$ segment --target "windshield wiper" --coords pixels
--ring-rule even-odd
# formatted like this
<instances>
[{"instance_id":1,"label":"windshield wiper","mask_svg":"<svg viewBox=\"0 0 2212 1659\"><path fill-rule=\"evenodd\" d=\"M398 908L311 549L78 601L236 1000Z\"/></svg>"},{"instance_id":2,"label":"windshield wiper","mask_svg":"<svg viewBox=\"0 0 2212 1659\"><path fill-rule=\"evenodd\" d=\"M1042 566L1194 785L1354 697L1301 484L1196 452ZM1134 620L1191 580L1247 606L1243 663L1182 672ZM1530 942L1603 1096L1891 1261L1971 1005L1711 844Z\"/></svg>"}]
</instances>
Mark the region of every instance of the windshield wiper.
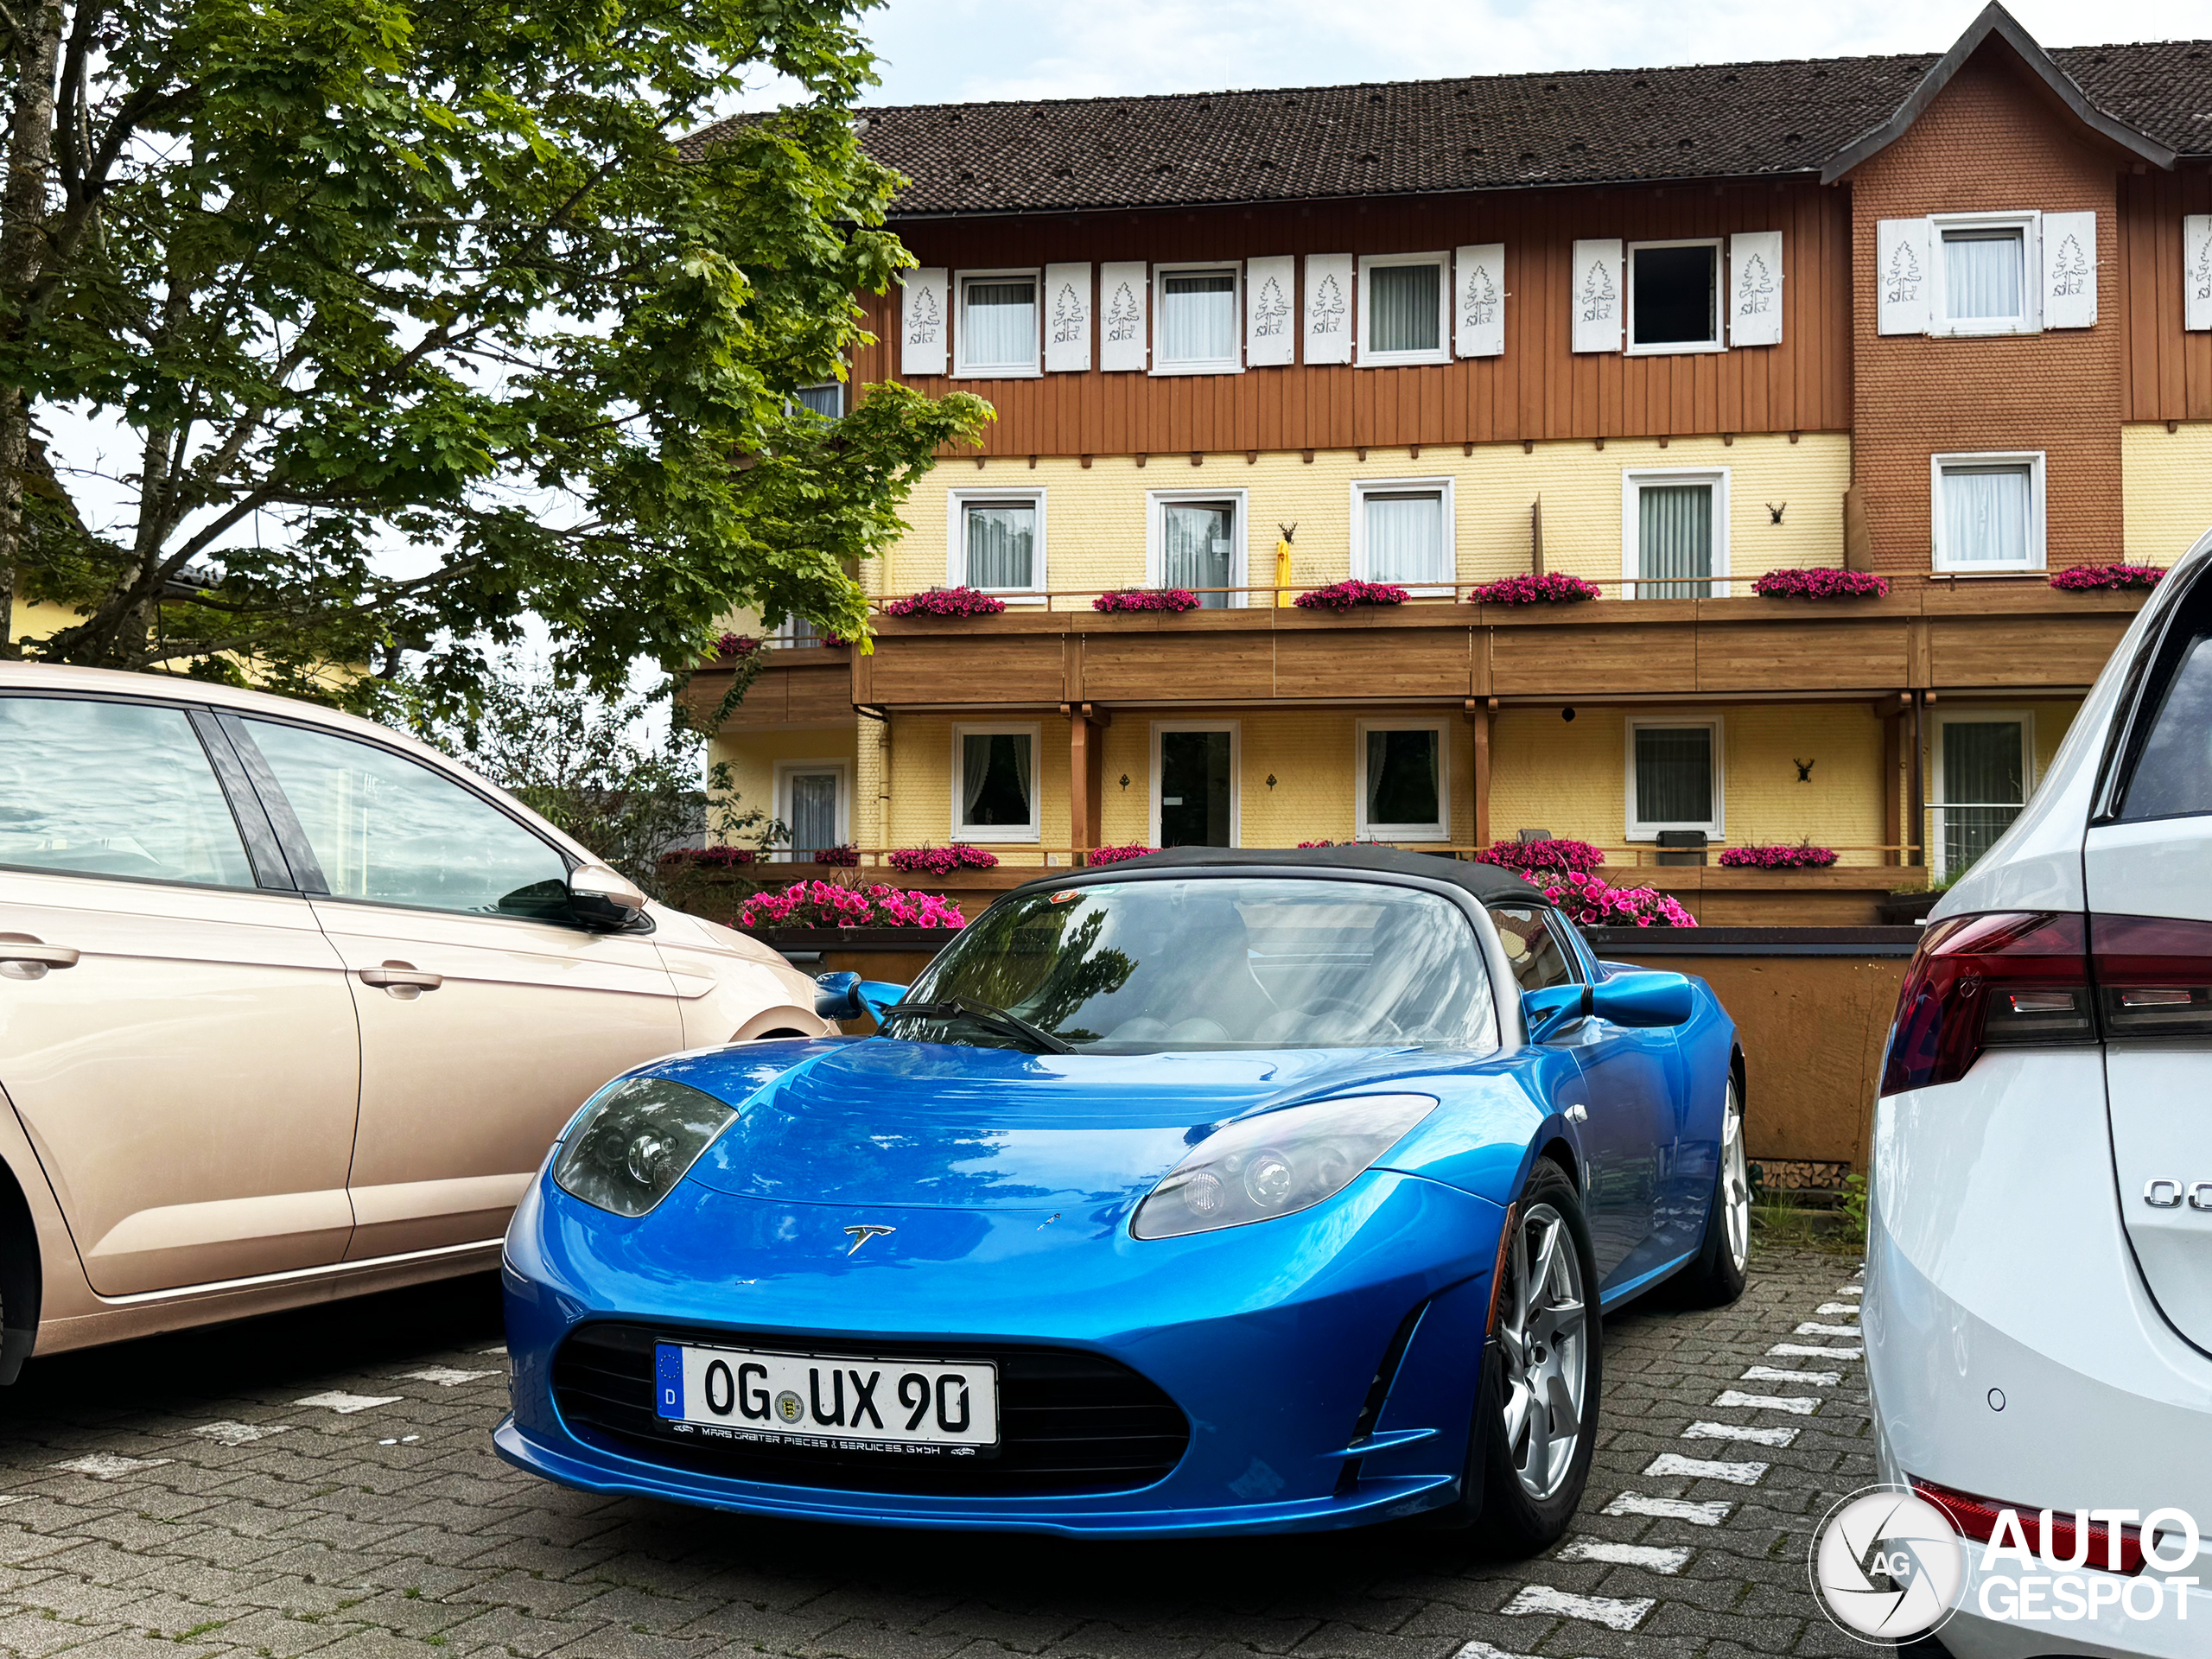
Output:
<instances>
[{"instance_id":1,"label":"windshield wiper","mask_svg":"<svg viewBox=\"0 0 2212 1659\"><path fill-rule=\"evenodd\" d=\"M914 1018L967 1020L1019 1039L1046 1052L1075 1053L1075 1046L1012 1013L972 998L957 995L937 1002L901 1002L885 1011L878 1023L887 1025L895 1019Z\"/></svg>"}]
</instances>

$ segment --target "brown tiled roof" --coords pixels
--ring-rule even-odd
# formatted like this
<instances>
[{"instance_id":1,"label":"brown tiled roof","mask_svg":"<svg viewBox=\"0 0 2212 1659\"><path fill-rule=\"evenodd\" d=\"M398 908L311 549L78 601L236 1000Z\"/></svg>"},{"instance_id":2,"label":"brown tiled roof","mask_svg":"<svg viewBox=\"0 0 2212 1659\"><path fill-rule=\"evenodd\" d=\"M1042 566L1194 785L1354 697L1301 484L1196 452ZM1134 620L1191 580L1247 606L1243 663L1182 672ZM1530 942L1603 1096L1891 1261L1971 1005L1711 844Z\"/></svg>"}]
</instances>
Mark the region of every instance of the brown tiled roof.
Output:
<instances>
[{"instance_id":1,"label":"brown tiled roof","mask_svg":"<svg viewBox=\"0 0 2212 1659\"><path fill-rule=\"evenodd\" d=\"M1938 59L1923 54L1531 74L1270 91L870 108L859 116L867 149L912 181L896 202L895 216L1093 210L1572 185L1755 177L1812 171L1893 116ZM2063 48L2050 53L2102 110L2183 155L2212 154L2212 41ZM694 134L686 147L708 144L725 125Z\"/></svg>"}]
</instances>

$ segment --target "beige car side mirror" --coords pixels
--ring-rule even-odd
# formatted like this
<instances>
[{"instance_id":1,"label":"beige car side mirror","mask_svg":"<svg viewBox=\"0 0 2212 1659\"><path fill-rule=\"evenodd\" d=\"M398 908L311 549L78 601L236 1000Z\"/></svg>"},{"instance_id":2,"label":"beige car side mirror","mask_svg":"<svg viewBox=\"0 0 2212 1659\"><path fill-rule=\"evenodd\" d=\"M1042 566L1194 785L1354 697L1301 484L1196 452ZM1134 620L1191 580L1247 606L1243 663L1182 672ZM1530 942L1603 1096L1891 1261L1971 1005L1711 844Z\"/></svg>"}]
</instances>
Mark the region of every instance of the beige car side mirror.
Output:
<instances>
[{"instance_id":1,"label":"beige car side mirror","mask_svg":"<svg viewBox=\"0 0 2212 1659\"><path fill-rule=\"evenodd\" d=\"M631 925L645 913L648 897L626 877L605 864L588 863L575 868L567 878L573 911L580 921L591 927L616 931Z\"/></svg>"}]
</instances>

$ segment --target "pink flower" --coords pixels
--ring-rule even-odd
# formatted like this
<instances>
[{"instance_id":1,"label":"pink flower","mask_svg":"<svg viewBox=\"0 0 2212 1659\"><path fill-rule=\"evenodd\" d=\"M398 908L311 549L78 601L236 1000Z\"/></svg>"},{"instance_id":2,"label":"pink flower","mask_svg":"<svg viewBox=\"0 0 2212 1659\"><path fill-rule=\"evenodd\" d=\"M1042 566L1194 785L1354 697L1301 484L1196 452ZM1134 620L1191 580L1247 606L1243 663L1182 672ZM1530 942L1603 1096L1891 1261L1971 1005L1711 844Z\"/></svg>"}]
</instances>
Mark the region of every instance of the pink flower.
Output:
<instances>
[{"instance_id":1,"label":"pink flower","mask_svg":"<svg viewBox=\"0 0 2212 1659\"><path fill-rule=\"evenodd\" d=\"M1836 864L1838 855L1834 850L1802 842L1795 845L1755 845L1726 849L1720 853L1718 861L1721 867L1769 868L1824 868Z\"/></svg>"},{"instance_id":2,"label":"pink flower","mask_svg":"<svg viewBox=\"0 0 2212 1659\"><path fill-rule=\"evenodd\" d=\"M1302 608L1327 608L1342 613L1361 606L1395 606L1405 603L1409 596L1406 588L1354 579L1329 585L1297 595L1293 604Z\"/></svg>"},{"instance_id":3,"label":"pink flower","mask_svg":"<svg viewBox=\"0 0 2212 1659\"><path fill-rule=\"evenodd\" d=\"M1091 607L1099 612L1159 612L1179 613L1199 607L1199 597L1192 591L1179 588L1157 589L1121 589L1101 594L1093 600Z\"/></svg>"},{"instance_id":4,"label":"pink flower","mask_svg":"<svg viewBox=\"0 0 2212 1659\"><path fill-rule=\"evenodd\" d=\"M1751 583L1755 594L1770 597L1834 598L1887 595L1891 585L1885 578L1872 574L1825 568L1778 569L1764 574Z\"/></svg>"},{"instance_id":5,"label":"pink flower","mask_svg":"<svg viewBox=\"0 0 2212 1659\"><path fill-rule=\"evenodd\" d=\"M747 899L739 912L739 925L748 928L785 927L853 927L875 925L918 926L952 929L965 926L965 918L957 906L939 895L918 894L878 882L860 888L817 880L797 880L779 893L762 892Z\"/></svg>"},{"instance_id":6,"label":"pink flower","mask_svg":"<svg viewBox=\"0 0 2212 1659\"><path fill-rule=\"evenodd\" d=\"M996 855L984 849L969 845L957 843L946 848L925 847L893 850L887 858L893 868L909 873L922 873L942 876L963 868L993 868L1000 862Z\"/></svg>"},{"instance_id":7,"label":"pink flower","mask_svg":"<svg viewBox=\"0 0 2212 1659\"><path fill-rule=\"evenodd\" d=\"M1131 843L1124 845L1096 848L1087 852L1086 863L1092 866L1113 864L1144 856L1160 849L1141 843Z\"/></svg>"},{"instance_id":8,"label":"pink flower","mask_svg":"<svg viewBox=\"0 0 2212 1659\"><path fill-rule=\"evenodd\" d=\"M1532 875L1545 872L1589 874L1605 863L1605 851L1588 842L1572 839L1557 839L1530 842L1499 842L1473 855L1475 861Z\"/></svg>"},{"instance_id":9,"label":"pink flower","mask_svg":"<svg viewBox=\"0 0 2212 1659\"><path fill-rule=\"evenodd\" d=\"M1585 601L1602 598L1601 588L1580 578L1561 573L1546 573L1542 575L1521 575L1475 587L1469 594L1469 602L1513 605Z\"/></svg>"},{"instance_id":10,"label":"pink flower","mask_svg":"<svg viewBox=\"0 0 2212 1659\"><path fill-rule=\"evenodd\" d=\"M995 614L1006 610L1005 601L977 589L965 586L949 588L933 588L921 594L891 601L883 607L887 614L899 617L918 616L953 617Z\"/></svg>"},{"instance_id":11,"label":"pink flower","mask_svg":"<svg viewBox=\"0 0 2212 1659\"><path fill-rule=\"evenodd\" d=\"M2103 565L2082 564L2071 567L2050 577L2050 585L2055 588L2069 591L2087 591L2104 589L2147 589L2154 587L2162 580L2165 571L2159 568L2115 563Z\"/></svg>"}]
</instances>

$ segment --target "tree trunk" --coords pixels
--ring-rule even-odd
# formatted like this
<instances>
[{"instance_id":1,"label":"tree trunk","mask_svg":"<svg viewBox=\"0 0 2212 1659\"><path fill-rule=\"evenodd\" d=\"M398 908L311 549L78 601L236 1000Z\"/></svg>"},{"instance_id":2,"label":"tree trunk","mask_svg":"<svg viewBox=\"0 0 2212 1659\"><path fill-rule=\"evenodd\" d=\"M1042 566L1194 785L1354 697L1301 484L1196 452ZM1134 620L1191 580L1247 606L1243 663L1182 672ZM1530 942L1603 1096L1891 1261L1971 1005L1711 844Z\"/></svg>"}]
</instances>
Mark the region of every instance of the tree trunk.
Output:
<instances>
[{"instance_id":1,"label":"tree trunk","mask_svg":"<svg viewBox=\"0 0 2212 1659\"><path fill-rule=\"evenodd\" d=\"M12 42L13 103L4 190L0 194L0 321L11 337L19 338L26 324L24 308L31 286L42 271L51 168L56 71L65 22L62 5L49 0L21 12L22 26ZM0 385L0 659L17 658L13 613L23 531L24 471L28 457L31 409L21 385Z\"/></svg>"}]
</instances>

